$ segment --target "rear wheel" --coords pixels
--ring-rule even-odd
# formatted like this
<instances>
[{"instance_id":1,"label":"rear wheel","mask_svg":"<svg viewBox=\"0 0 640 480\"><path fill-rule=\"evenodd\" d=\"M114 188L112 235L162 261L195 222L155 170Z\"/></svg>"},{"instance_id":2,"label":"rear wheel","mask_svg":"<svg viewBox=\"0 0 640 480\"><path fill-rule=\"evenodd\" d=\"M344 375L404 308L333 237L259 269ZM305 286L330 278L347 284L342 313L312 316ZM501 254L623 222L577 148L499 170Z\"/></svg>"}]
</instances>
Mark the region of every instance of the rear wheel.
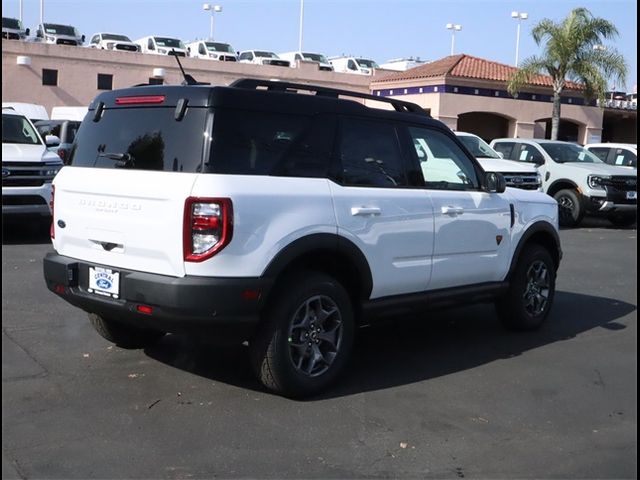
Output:
<instances>
[{"instance_id":1,"label":"rear wheel","mask_svg":"<svg viewBox=\"0 0 640 480\"><path fill-rule=\"evenodd\" d=\"M507 328L515 330L531 330L539 328L547 317L551 308L555 293L555 266L550 254L545 248L537 244L533 244L525 249L520 256L515 270L510 280L510 284L508 294L496 303L497 312L502 322Z\"/></svg>"},{"instance_id":2,"label":"rear wheel","mask_svg":"<svg viewBox=\"0 0 640 480\"><path fill-rule=\"evenodd\" d=\"M141 348L152 345L161 339L166 333L154 330L138 328L127 325L111 320L105 318L96 314L89 314L90 321L95 330L105 339L125 349L132 349Z\"/></svg>"},{"instance_id":3,"label":"rear wheel","mask_svg":"<svg viewBox=\"0 0 640 480\"><path fill-rule=\"evenodd\" d=\"M566 189L557 192L554 197L558 203L559 209L559 222L562 227L577 227L581 221L584 215L584 209L582 205L582 200L580 194L574 190Z\"/></svg>"},{"instance_id":4,"label":"rear wheel","mask_svg":"<svg viewBox=\"0 0 640 480\"><path fill-rule=\"evenodd\" d=\"M293 397L304 397L320 392L336 379L346 363L352 346L354 330L354 318L351 302L343 286L329 275L313 272L305 272L291 277L285 281L265 315L262 329L250 345L252 365L261 382L269 389L283 395Z\"/></svg>"}]
</instances>

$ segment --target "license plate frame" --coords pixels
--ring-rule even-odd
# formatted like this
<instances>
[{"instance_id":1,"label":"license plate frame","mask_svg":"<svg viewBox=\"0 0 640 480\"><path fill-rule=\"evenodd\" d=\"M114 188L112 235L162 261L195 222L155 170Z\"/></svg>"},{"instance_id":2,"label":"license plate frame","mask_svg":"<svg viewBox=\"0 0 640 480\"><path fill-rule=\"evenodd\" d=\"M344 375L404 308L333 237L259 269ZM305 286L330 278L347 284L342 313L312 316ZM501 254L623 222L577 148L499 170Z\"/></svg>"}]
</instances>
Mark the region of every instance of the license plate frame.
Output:
<instances>
[{"instance_id":1,"label":"license plate frame","mask_svg":"<svg viewBox=\"0 0 640 480\"><path fill-rule=\"evenodd\" d=\"M635 191L627 191L626 194L626 199L629 200L637 200L637 192Z\"/></svg>"},{"instance_id":2,"label":"license plate frame","mask_svg":"<svg viewBox=\"0 0 640 480\"><path fill-rule=\"evenodd\" d=\"M88 291L90 293L110 297L115 299L119 298L120 288L120 271L108 268L95 266L89 266Z\"/></svg>"}]
</instances>

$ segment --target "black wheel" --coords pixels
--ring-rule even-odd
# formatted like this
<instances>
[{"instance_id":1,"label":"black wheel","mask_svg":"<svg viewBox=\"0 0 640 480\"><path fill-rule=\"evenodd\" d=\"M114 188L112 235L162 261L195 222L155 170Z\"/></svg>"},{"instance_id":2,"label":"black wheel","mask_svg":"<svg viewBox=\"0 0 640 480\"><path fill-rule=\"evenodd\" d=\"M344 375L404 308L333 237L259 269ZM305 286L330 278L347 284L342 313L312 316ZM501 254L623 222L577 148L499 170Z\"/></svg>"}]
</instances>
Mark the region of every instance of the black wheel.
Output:
<instances>
[{"instance_id":1,"label":"black wheel","mask_svg":"<svg viewBox=\"0 0 640 480\"><path fill-rule=\"evenodd\" d=\"M557 192L554 197L558 203L559 211L559 220L560 226L567 227L575 227L579 225L584 215L584 209L582 205L582 200L580 194L573 190L565 189Z\"/></svg>"},{"instance_id":2,"label":"black wheel","mask_svg":"<svg viewBox=\"0 0 640 480\"><path fill-rule=\"evenodd\" d=\"M336 379L346 363L353 343L354 327L354 317L351 302L347 293L340 283L330 276L314 272L303 272L286 279L265 313L262 329L250 344L252 365L263 385L274 392L291 397L304 397L320 392Z\"/></svg>"},{"instance_id":3,"label":"black wheel","mask_svg":"<svg viewBox=\"0 0 640 480\"><path fill-rule=\"evenodd\" d=\"M633 225L636 221L636 217L635 213L626 213L624 214L615 214L608 217L609 221L614 225L620 227L627 227Z\"/></svg>"},{"instance_id":4,"label":"black wheel","mask_svg":"<svg viewBox=\"0 0 640 480\"><path fill-rule=\"evenodd\" d=\"M164 332L133 327L111 320L106 319L96 314L89 314L90 321L95 330L105 339L123 348L130 349L142 348L153 344L160 340L165 334Z\"/></svg>"},{"instance_id":5,"label":"black wheel","mask_svg":"<svg viewBox=\"0 0 640 480\"><path fill-rule=\"evenodd\" d=\"M520 256L515 270L510 280L510 286L507 294L496 303L497 311L502 322L507 328L515 330L531 330L539 328L547 317L551 308L554 299L556 270L550 254L545 248L536 244L525 248Z\"/></svg>"}]
</instances>

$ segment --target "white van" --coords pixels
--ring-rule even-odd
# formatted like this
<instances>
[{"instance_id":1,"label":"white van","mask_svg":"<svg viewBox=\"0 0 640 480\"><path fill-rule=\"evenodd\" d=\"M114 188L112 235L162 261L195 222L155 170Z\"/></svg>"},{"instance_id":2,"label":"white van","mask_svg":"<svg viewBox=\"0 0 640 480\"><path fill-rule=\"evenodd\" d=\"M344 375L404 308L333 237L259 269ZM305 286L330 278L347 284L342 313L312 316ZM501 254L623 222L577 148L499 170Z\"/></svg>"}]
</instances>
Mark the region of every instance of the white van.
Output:
<instances>
[{"instance_id":1,"label":"white van","mask_svg":"<svg viewBox=\"0 0 640 480\"><path fill-rule=\"evenodd\" d=\"M347 56L342 57L333 57L329 59L330 62L333 66L335 71L338 72L366 75L372 75L374 70L380 66L374 61L369 59Z\"/></svg>"},{"instance_id":2,"label":"white van","mask_svg":"<svg viewBox=\"0 0 640 480\"><path fill-rule=\"evenodd\" d=\"M134 41L139 46L142 53L161 55L174 55L173 51L175 50L175 55L178 56L183 57L187 56L187 48L181 40L172 37L156 36L147 36Z\"/></svg>"},{"instance_id":3,"label":"white van","mask_svg":"<svg viewBox=\"0 0 640 480\"><path fill-rule=\"evenodd\" d=\"M290 61L291 67L294 68L296 67L298 61L303 61L316 62L318 65L318 69L322 71L333 71L334 67L324 55L317 53L294 51L296 52L288 52L277 55L282 59Z\"/></svg>"},{"instance_id":4,"label":"white van","mask_svg":"<svg viewBox=\"0 0 640 480\"><path fill-rule=\"evenodd\" d=\"M273 52L261 50L248 50L240 52L238 59L240 63L248 63L262 65L267 65L289 67L291 62L281 58Z\"/></svg>"},{"instance_id":5,"label":"white van","mask_svg":"<svg viewBox=\"0 0 640 480\"><path fill-rule=\"evenodd\" d=\"M234 62L238 61L236 52L230 44L221 42L199 40L191 42L186 45L189 57L197 58L221 61Z\"/></svg>"},{"instance_id":6,"label":"white van","mask_svg":"<svg viewBox=\"0 0 640 480\"><path fill-rule=\"evenodd\" d=\"M2 102L3 111L6 109L11 109L25 116L33 122L40 120L49 120L49 116L46 109L43 105L34 104L30 103L14 102Z\"/></svg>"},{"instance_id":7,"label":"white van","mask_svg":"<svg viewBox=\"0 0 640 480\"><path fill-rule=\"evenodd\" d=\"M2 17L2 39L21 40L25 40L30 34L30 30L24 28L22 23L19 19L7 17Z\"/></svg>"},{"instance_id":8,"label":"white van","mask_svg":"<svg viewBox=\"0 0 640 480\"><path fill-rule=\"evenodd\" d=\"M51 113L51 120L65 120L82 121L86 115L88 111L88 106L57 106L52 108Z\"/></svg>"},{"instance_id":9,"label":"white van","mask_svg":"<svg viewBox=\"0 0 640 480\"><path fill-rule=\"evenodd\" d=\"M85 42L85 35L80 35L77 29L74 26L49 23L42 23L38 25L36 33L36 41L51 44L63 45L80 46Z\"/></svg>"}]
</instances>

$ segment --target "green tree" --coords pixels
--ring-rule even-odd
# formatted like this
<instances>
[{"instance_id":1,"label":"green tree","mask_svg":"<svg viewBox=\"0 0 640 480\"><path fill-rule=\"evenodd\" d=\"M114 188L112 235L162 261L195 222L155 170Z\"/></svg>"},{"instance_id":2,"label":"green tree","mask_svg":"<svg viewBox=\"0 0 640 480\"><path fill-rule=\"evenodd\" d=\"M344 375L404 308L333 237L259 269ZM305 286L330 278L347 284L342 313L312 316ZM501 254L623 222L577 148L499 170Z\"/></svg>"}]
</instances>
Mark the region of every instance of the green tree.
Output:
<instances>
[{"instance_id":1,"label":"green tree","mask_svg":"<svg viewBox=\"0 0 640 480\"><path fill-rule=\"evenodd\" d=\"M553 97L552 126L551 139L557 139L561 112L561 95L569 80L583 84L585 98L589 100L596 98L604 100L608 80L613 79L616 85L625 85L628 67L623 56L613 47L603 47L603 41L615 38L618 34L617 28L607 20L596 18L585 8L575 8L560 24L545 18L533 27L532 35L537 45L545 44L543 55L529 57L522 62L521 66L511 78L508 84L508 91L514 96L538 74L548 74L552 79Z\"/></svg>"}]
</instances>

